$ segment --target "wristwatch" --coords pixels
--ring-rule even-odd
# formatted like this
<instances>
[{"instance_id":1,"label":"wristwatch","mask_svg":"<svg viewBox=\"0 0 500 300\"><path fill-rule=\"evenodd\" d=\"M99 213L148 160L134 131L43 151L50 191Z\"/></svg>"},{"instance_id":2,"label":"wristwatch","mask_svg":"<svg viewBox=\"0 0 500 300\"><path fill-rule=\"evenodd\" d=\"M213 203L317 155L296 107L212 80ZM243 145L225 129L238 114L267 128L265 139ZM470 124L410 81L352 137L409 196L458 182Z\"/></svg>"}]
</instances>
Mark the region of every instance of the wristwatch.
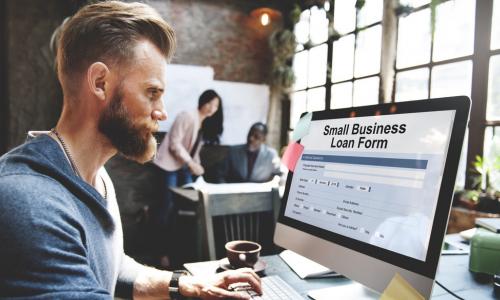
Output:
<instances>
[{"instance_id":1,"label":"wristwatch","mask_svg":"<svg viewBox=\"0 0 500 300\"><path fill-rule=\"evenodd\" d=\"M179 278L184 275L188 275L187 271L181 270L176 270L171 273L173 273L169 283L169 291L170 299L174 300L178 300L187 299L180 293L179 286Z\"/></svg>"}]
</instances>

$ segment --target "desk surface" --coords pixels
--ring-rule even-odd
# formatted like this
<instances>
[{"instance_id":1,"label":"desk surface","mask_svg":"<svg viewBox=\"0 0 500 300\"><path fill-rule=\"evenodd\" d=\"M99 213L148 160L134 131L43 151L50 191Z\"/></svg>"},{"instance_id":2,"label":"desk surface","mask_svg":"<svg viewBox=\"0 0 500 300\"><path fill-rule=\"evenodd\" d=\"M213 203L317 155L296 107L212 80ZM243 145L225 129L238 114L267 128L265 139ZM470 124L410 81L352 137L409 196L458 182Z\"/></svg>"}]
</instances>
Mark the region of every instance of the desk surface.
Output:
<instances>
[{"instance_id":1,"label":"desk surface","mask_svg":"<svg viewBox=\"0 0 500 300\"><path fill-rule=\"evenodd\" d=\"M438 269L437 280L446 287L465 299L494 299L493 294L493 287L491 283L480 283L476 281L468 270L468 255L443 255L440 260L440 265ZM306 294L312 290L344 285L351 283L352 281L346 278L335 278L313 279L301 280L278 255L263 256L262 258L267 264L266 270L264 275L279 275L282 279L288 283L306 299L309 299ZM188 264L188 270L196 270L192 273L208 275L215 273L219 265L219 261L208 261L196 263ZM456 299L436 284L433 290L432 299L446 300Z\"/></svg>"}]
</instances>

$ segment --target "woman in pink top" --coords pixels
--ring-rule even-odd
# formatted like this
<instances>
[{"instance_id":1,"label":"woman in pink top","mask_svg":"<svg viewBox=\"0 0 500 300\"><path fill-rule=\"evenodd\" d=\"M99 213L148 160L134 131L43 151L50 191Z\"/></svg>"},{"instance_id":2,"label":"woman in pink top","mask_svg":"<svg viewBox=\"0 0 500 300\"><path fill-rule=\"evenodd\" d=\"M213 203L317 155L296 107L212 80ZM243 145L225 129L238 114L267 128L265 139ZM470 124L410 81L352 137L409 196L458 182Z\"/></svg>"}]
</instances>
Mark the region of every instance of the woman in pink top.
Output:
<instances>
[{"instance_id":1,"label":"woman in pink top","mask_svg":"<svg viewBox=\"0 0 500 300\"><path fill-rule=\"evenodd\" d=\"M163 170L165 187L165 196L160 206L156 212L158 222L162 227L170 225L171 216L173 209L172 193L170 192L169 187L174 187L193 182L193 176L200 176L204 173L204 169L200 163L199 152L204 142L217 143L219 137L222 132L222 105L220 96L214 90L206 90L199 96L198 109L193 111L184 111L178 114L170 130L165 137L159 147L154 163Z\"/></svg>"}]
</instances>

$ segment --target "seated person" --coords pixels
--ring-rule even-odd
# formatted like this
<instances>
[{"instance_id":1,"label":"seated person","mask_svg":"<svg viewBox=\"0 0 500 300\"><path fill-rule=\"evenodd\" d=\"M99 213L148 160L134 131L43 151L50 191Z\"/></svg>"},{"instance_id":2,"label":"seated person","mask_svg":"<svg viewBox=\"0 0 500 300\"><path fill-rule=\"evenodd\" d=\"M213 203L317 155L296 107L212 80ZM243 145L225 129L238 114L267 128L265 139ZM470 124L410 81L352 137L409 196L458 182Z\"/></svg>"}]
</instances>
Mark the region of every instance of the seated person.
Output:
<instances>
[{"instance_id":1,"label":"seated person","mask_svg":"<svg viewBox=\"0 0 500 300\"><path fill-rule=\"evenodd\" d=\"M230 147L225 163L222 177L219 183L228 182L226 183L249 182L266 182L272 180L274 176L278 176L281 174L280 169L280 159L276 150L265 145L266 138L268 130L265 124L259 122L252 125L247 136L247 143Z\"/></svg>"}]
</instances>

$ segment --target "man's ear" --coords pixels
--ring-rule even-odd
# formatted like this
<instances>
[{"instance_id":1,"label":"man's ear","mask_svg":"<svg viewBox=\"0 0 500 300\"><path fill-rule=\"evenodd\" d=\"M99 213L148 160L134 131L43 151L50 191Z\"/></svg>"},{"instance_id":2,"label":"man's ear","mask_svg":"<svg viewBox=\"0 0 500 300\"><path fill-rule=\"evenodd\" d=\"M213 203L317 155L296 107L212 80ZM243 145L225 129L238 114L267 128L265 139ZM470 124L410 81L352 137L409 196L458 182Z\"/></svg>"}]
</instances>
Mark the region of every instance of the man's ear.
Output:
<instances>
[{"instance_id":1,"label":"man's ear","mask_svg":"<svg viewBox=\"0 0 500 300\"><path fill-rule=\"evenodd\" d=\"M99 99L103 101L106 100L106 89L109 88L110 73L109 69L105 63L99 62L94 62L87 70L87 82L91 93L95 95Z\"/></svg>"}]
</instances>

